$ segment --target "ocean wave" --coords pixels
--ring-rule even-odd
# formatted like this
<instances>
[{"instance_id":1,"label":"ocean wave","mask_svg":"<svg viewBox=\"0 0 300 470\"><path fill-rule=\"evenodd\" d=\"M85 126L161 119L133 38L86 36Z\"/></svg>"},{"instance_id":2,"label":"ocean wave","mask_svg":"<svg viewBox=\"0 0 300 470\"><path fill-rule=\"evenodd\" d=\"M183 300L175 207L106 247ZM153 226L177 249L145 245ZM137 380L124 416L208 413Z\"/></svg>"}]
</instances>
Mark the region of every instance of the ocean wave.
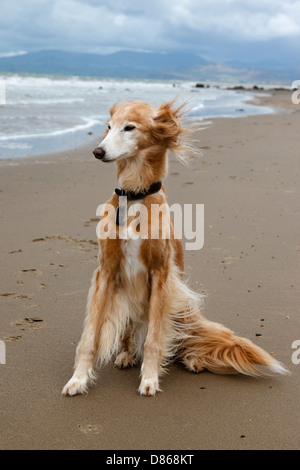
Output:
<instances>
[{"instance_id":1,"label":"ocean wave","mask_svg":"<svg viewBox=\"0 0 300 470\"><path fill-rule=\"evenodd\" d=\"M99 89L99 85L103 89L108 88L118 88L123 89L128 88L133 90L136 88L144 88L159 89L174 88L174 84L179 88L188 89L194 85L194 82L184 81L179 80L169 81L142 80L114 79L106 79L87 77L78 77L74 76L70 77L40 76L29 76L17 74L12 75L0 75L0 80L5 81L8 86L26 86L38 88L41 87L68 87L86 88L90 87Z\"/></svg>"},{"instance_id":2,"label":"ocean wave","mask_svg":"<svg viewBox=\"0 0 300 470\"><path fill-rule=\"evenodd\" d=\"M65 104L71 104L75 103L84 102L84 98L69 98L55 99L57 98L49 99L34 99L34 98L31 100L25 100L7 101L6 105L12 106L27 105L33 106L38 105L46 105Z\"/></svg>"},{"instance_id":3,"label":"ocean wave","mask_svg":"<svg viewBox=\"0 0 300 470\"><path fill-rule=\"evenodd\" d=\"M15 149L28 150L32 148L32 147L33 146L26 143L17 142L19 143L5 142L0 142L0 148L9 149Z\"/></svg>"},{"instance_id":4,"label":"ocean wave","mask_svg":"<svg viewBox=\"0 0 300 470\"><path fill-rule=\"evenodd\" d=\"M202 103L198 103L197 105L192 108L191 112L195 112L199 110L204 108L204 104Z\"/></svg>"},{"instance_id":5,"label":"ocean wave","mask_svg":"<svg viewBox=\"0 0 300 470\"><path fill-rule=\"evenodd\" d=\"M79 124L70 128L62 129L54 131L47 133L32 134L28 134L10 135L0 136L0 141L20 140L25 139L30 139L50 137L73 133L90 128L98 124L102 125L103 121L94 119L82 118L87 122L84 124Z\"/></svg>"}]
</instances>

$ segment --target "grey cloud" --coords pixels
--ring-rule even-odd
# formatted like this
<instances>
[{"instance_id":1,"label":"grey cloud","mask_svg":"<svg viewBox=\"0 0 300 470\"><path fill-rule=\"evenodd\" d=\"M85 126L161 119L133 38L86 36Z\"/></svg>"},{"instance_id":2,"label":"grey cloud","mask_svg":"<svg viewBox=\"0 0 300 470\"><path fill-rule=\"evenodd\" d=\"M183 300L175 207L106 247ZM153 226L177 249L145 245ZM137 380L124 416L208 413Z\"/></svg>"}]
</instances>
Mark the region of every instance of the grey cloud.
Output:
<instances>
[{"instance_id":1,"label":"grey cloud","mask_svg":"<svg viewBox=\"0 0 300 470\"><path fill-rule=\"evenodd\" d=\"M287 49L295 50L295 41L299 43L300 29L300 0L154 0L150 2L116 0L112 1L82 0L1 0L0 34L0 52L9 52L13 50L34 50L55 48L91 52L104 52L116 49L151 50L155 51L190 50L208 55L219 53L233 54L240 49L241 44L247 50L254 50L257 44L265 44L264 49L272 48L272 44L281 41Z\"/></svg>"}]
</instances>

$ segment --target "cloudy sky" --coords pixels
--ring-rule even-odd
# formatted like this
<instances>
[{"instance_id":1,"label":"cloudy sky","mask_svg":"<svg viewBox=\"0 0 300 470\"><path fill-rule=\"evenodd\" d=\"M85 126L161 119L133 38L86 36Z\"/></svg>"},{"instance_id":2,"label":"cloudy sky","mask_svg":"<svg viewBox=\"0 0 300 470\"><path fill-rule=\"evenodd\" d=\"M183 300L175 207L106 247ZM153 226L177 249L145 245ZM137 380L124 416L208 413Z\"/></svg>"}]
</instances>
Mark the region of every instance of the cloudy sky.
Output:
<instances>
[{"instance_id":1,"label":"cloudy sky","mask_svg":"<svg viewBox=\"0 0 300 470\"><path fill-rule=\"evenodd\" d=\"M300 55L300 0L108 0L0 0L0 55L6 55L22 51L34 51L44 49L60 49L83 52L107 53L122 49L152 51L192 51L210 60L225 61L266 62L299 63Z\"/></svg>"}]
</instances>

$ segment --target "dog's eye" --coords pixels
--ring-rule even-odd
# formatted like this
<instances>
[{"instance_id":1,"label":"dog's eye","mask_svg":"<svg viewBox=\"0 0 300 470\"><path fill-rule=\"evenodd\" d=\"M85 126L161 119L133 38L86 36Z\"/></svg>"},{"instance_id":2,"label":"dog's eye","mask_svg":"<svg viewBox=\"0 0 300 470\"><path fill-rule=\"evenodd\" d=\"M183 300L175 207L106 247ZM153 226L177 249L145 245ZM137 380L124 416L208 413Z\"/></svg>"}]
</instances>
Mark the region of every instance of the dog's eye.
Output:
<instances>
[{"instance_id":1,"label":"dog's eye","mask_svg":"<svg viewBox=\"0 0 300 470\"><path fill-rule=\"evenodd\" d=\"M111 128L110 124L109 126L108 124L108 130L112 129Z\"/></svg>"},{"instance_id":2,"label":"dog's eye","mask_svg":"<svg viewBox=\"0 0 300 470\"><path fill-rule=\"evenodd\" d=\"M129 125L125 127L124 130L125 131L131 131L135 129L135 126L131 125Z\"/></svg>"}]
</instances>

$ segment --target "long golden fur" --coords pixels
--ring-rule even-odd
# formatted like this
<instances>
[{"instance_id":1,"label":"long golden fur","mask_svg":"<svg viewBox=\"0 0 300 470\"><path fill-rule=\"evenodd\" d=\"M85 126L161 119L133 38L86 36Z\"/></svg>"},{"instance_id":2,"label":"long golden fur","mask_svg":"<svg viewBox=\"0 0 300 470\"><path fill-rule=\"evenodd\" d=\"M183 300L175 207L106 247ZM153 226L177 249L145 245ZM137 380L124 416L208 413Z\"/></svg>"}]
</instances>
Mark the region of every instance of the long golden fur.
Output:
<instances>
[{"instance_id":1,"label":"long golden fur","mask_svg":"<svg viewBox=\"0 0 300 470\"><path fill-rule=\"evenodd\" d=\"M184 256L181 241L174 236L174 224L170 218L170 239L153 239L150 235L152 222L150 217L146 224L147 237L121 239L118 230L116 238L99 239L99 266L94 273L89 293L83 333L76 351L75 372L62 391L64 395L73 395L87 392L89 385L95 380L94 367L95 362L105 363L115 356L115 365L122 369L141 362L141 380L139 389L140 395L154 395L159 389L159 379L171 360L178 359L192 372L199 372L205 369L218 373L241 373L253 376L263 374L263 365L270 372L285 373L285 368L270 355L247 339L238 337L222 325L208 320L199 312L203 302L202 296L191 291L182 278L184 270ZM152 183L163 180L167 173L167 153L170 149L183 162L194 150L184 139L190 130L182 125L183 106L176 107L174 102L166 103L155 109L143 102L134 101L124 104L115 104L111 109L107 127L102 141L94 153L105 162L115 161L119 184L122 189L136 193L149 188ZM167 204L165 189L163 185L161 190L139 201L150 212L152 204ZM114 194L107 203L117 209L119 196ZM145 227L141 216L139 225ZM157 229L161 236L161 225Z\"/></svg>"}]
</instances>

